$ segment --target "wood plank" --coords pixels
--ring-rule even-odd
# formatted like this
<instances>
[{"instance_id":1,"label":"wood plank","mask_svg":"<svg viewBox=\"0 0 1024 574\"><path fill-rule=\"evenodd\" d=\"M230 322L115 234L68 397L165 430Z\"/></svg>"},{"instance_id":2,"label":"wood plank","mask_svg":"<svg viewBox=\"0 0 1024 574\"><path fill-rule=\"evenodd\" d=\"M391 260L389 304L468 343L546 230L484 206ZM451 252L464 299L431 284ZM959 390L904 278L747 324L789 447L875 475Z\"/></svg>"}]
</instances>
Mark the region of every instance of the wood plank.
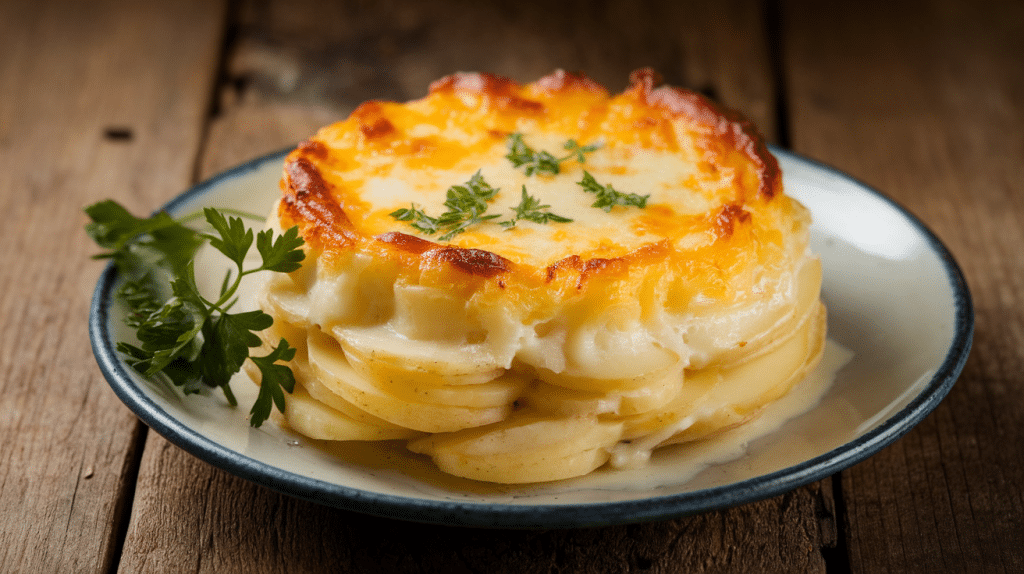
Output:
<instances>
[{"instance_id":1,"label":"wood plank","mask_svg":"<svg viewBox=\"0 0 1024 574\"><path fill-rule=\"evenodd\" d=\"M329 571L343 573L381 572L508 573L558 572L602 573L607 572L824 572L820 550L835 518L817 484L767 501L683 519L627 526L572 530L522 531L429 526L337 510L277 494L207 465L154 435L148 441L138 484L135 510L120 569L124 572L268 573Z\"/></svg>"},{"instance_id":2,"label":"wood plank","mask_svg":"<svg viewBox=\"0 0 1024 574\"><path fill-rule=\"evenodd\" d=\"M536 2L421 2L345 3L308 1L243 3L222 96L202 163L204 176L299 141L324 124L342 118L363 100L375 97L402 100L424 96L429 81L457 70L486 70L527 82L557 67L583 70L616 90L622 88L631 69L651 64L671 82L701 89L746 112L774 137L774 94L760 4L747 2L708 3L684 8L672 2L543 4ZM200 463L157 437L149 437L140 473L136 501L121 568L133 572L220 572L337 571L442 572L631 571L812 572L825 570L823 550L835 544L836 529L830 480L769 500L735 509L659 523L586 530L525 532L434 527L351 514L282 496Z\"/></svg>"},{"instance_id":3,"label":"wood plank","mask_svg":"<svg viewBox=\"0 0 1024 574\"><path fill-rule=\"evenodd\" d=\"M521 81L531 81L558 68L581 70L616 92L626 86L630 71L649 65L663 74L667 82L700 90L747 114L769 139L776 139L775 88L771 73L762 14L758 3L745 1L676 3L656 0L640 2L590 2L578 0L552 5L537 1L472 2L449 0L362 3L309 0L294 5L284 2L243 2L233 57L227 62L229 79L220 103L221 115L211 128L210 152L204 155L203 173L215 173L259 154L280 149L307 138L316 128L345 117L359 104L368 99L408 100L423 97L432 80L457 71L489 71Z\"/></svg>"},{"instance_id":4,"label":"wood plank","mask_svg":"<svg viewBox=\"0 0 1024 574\"><path fill-rule=\"evenodd\" d=\"M1024 538L1020 513L1024 475L1024 286L1024 138L1024 73L1019 60L1024 51L1024 6L1014 2L989 2L982 11L969 2L873 2L827 6L813 2L791 1L784 5L785 57L794 149L835 164L890 194L921 217L947 243L963 267L975 298L977 324L974 348L961 379L935 413L890 449L842 474L842 487L850 524L847 540L853 572L977 571L982 572L1016 572L1024 570Z\"/></svg>"},{"instance_id":5,"label":"wood plank","mask_svg":"<svg viewBox=\"0 0 1024 574\"><path fill-rule=\"evenodd\" d=\"M220 11L209 2L143 3L110 0L93 2L0 2L0 162L0 212L6 214L0 232L5 264L0 269L0 450L0 559L4 571L31 572L107 571L115 562L118 532L123 526L123 508L133 486L143 428L107 387L92 356L86 330L90 296L103 264L88 259L95 249L84 234L82 207L105 197L115 197L135 209L150 210L182 188L191 175L213 77L210 65L220 42Z\"/></svg>"}]
</instances>

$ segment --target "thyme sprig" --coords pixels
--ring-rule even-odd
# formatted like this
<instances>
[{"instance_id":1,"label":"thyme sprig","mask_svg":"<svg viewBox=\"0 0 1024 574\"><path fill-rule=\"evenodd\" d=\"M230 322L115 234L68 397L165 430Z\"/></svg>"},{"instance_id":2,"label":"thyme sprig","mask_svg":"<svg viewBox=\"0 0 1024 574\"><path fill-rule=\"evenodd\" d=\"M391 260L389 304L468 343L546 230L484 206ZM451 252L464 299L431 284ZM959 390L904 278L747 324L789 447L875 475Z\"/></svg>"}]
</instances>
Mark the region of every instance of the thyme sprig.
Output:
<instances>
[{"instance_id":1,"label":"thyme sprig","mask_svg":"<svg viewBox=\"0 0 1024 574\"><path fill-rule=\"evenodd\" d=\"M565 156L557 157L547 151L537 151L526 144L521 133L515 132L508 136L507 141L509 152L505 157L517 168L523 167L526 175L530 176L536 173L541 174L555 175L560 173L560 164L573 158L584 164L586 160L585 154L594 152L602 146L598 142L582 146L574 139L567 140L563 145L563 149L569 151Z\"/></svg>"},{"instance_id":2,"label":"thyme sprig","mask_svg":"<svg viewBox=\"0 0 1024 574\"><path fill-rule=\"evenodd\" d=\"M541 224L545 224L550 221L562 223L572 222L574 220L547 211L551 205L541 204L540 200L533 196L529 195L524 184L522 187L520 204L511 209L515 212L515 216L510 220L499 222L504 228L510 229L516 226L517 221L522 220L526 220Z\"/></svg>"},{"instance_id":3,"label":"thyme sprig","mask_svg":"<svg viewBox=\"0 0 1024 574\"><path fill-rule=\"evenodd\" d=\"M577 183L582 187L584 191L595 194L598 199L590 206L603 209L607 213L616 205L627 206L632 206L640 208L645 208L650 195L640 195L633 193L623 193L618 191L610 184L606 185L602 185L588 172L584 170L583 179Z\"/></svg>"},{"instance_id":4,"label":"thyme sprig","mask_svg":"<svg viewBox=\"0 0 1024 574\"><path fill-rule=\"evenodd\" d=\"M442 233L438 239L442 241L448 241L471 226L486 221L499 218L499 214L485 214L490 203L500 190L489 185L478 170L465 184L451 186L447 191L446 200L443 205L449 209L438 217L431 217L413 203L410 208L399 209L388 214L397 220L410 222L413 227L428 235Z\"/></svg>"}]
</instances>

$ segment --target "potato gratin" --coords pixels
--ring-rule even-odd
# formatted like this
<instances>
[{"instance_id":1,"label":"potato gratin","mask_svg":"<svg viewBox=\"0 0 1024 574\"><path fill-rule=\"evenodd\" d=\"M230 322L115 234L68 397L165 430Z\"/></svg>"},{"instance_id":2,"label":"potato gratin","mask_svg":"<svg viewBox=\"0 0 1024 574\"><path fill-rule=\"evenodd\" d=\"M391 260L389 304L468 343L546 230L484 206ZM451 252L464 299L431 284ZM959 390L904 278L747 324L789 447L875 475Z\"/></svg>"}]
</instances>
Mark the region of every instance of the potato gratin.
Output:
<instances>
[{"instance_id":1,"label":"potato gratin","mask_svg":"<svg viewBox=\"0 0 1024 574\"><path fill-rule=\"evenodd\" d=\"M426 99L405 103L367 101L346 120L324 128L286 157L281 197L269 221L279 230L298 225L308 254L301 270L269 279L261 294L261 306L276 319L265 340L286 339L299 350L292 364L298 382L283 416L294 431L321 440L401 440L449 474L497 483L531 483L584 475L606 464L616 468L642 466L658 446L702 439L741 424L787 392L820 358L825 337L825 310L820 301L820 263L808 250L809 213L784 193L778 165L751 124L694 93L665 85L647 69L635 72L625 93L613 96L588 78L560 71L525 86L490 74L456 74L434 82Z\"/></svg>"}]
</instances>

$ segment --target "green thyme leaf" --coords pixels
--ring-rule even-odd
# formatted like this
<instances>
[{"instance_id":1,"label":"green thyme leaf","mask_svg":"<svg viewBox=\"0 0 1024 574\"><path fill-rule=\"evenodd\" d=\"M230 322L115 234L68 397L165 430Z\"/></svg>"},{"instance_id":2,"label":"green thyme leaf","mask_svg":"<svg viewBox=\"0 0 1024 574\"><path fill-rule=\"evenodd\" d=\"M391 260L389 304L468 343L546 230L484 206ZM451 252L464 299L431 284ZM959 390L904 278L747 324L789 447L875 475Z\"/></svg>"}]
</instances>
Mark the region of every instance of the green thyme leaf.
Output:
<instances>
[{"instance_id":1,"label":"green thyme leaf","mask_svg":"<svg viewBox=\"0 0 1024 574\"><path fill-rule=\"evenodd\" d=\"M557 157L546 151L537 151L526 144L521 133L516 132L509 135L507 139L508 153L505 157L516 167L523 167L526 175L530 177L533 173L555 175L560 172L560 164L570 159L575 159L581 163L585 163L586 159L585 154L595 152L601 145L596 143L582 146L574 139L568 139L562 147L570 153L561 157Z\"/></svg>"},{"instance_id":2,"label":"green thyme leaf","mask_svg":"<svg viewBox=\"0 0 1024 574\"><path fill-rule=\"evenodd\" d=\"M449 210L435 218L428 215L413 204L407 209L399 209L389 214L397 220L409 222L415 228L427 235L443 233L438 239L446 242L472 225L500 217L496 214L484 215L490 203L500 190L489 185L478 170L466 183L452 186L446 191L446 200L443 205Z\"/></svg>"},{"instance_id":3,"label":"green thyme leaf","mask_svg":"<svg viewBox=\"0 0 1024 574\"><path fill-rule=\"evenodd\" d=\"M586 192L595 194L598 198L591 206L603 209L604 211L608 212L616 205L645 208L650 195L641 196L633 193L622 193L614 189L611 184L605 186L598 183L594 177L584 169L584 175L582 181L577 182Z\"/></svg>"},{"instance_id":4,"label":"green thyme leaf","mask_svg":"<svg viewBox=\"0 0 1024 574\"><path fill-rule=\"evenodd\" d=\"M528 194L525 184L522 187L520 204L513 208L515 215L511 220L499 222L500 224L508 229L514 228L518 220L527 220L542 224L550 222L568 223L573 220L544 210L550 209L550 205L542 204L539 199Z\"/></svg>"},{"instance_id":5,"label":"green thyme leaf","mask_svg":"<svg viewBox=\"0 0 1024 574\"><path fill-rule=\"evenodd\" d=\"M428 235L431 235L439 231L437 219L429 216L423 211L417 208L414 202L409 209L400 209L388 214L397 220L402 221L411 222L411 226Z\"/></svg>"},{"instance_id":6,"label":"green thyme leaf","mask_svg":"<svg viewBox=\"0 0 1024 574\"><path fill-rule=\"evenodd\" d=\"M580 146L578 142L573 139L568 139L562 148L567 150L571 153L563 159L568 159L571 157L575 157L578 162L583 163L586 161L585 154L594 152L601 147L599 143L595 143L584 146Z\"/></svg>"}]
</instances>

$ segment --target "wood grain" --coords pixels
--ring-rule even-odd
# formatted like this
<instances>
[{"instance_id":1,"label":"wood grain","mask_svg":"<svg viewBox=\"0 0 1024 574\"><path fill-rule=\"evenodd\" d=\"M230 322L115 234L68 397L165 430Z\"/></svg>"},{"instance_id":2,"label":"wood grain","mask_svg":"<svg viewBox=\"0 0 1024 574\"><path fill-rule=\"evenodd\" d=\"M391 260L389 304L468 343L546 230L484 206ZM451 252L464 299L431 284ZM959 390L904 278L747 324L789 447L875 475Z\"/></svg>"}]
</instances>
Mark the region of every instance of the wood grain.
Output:
<instances>
[{"instance_id":1,"label":"wood grain","mask_svg":"<svg viewBox=\"0 0 1024 574\"><path fill-rule=\"evenodd\" d=\"M815 485L764 502L683 519L628 526L573 530L523 531L473 529L422 525L336 510L277 494L202 463L156 436L148 440L135 503L135 512L119 571L128 572L264 573L329 571L343 573L381 572L508 573L565 572L599 573L604 572L823 572L820 544L830 534L819 529L819 521L828 526L836 519Z\"/></svg>"},{"instance_id":2,"label":"wood grain","mask_svg":"<svg viewBox=\"0 0 1024 574\"><path fill-rule=\"evenodd\" d=\"M1024 221L1024 69L1019 62L1024 50L1024 6L1013 2L993 2L980 11L968 2L868 2L827 7L819 2L785 2L784 52L794 149L832 163L881 189L911 209L943 238L963 267L974 296L977 316L975 347L960 380L938 410L893 447L842 474L842 488L848 514L847 541L853 572L926 572L943 571L1018 572L1024 570L1024 539L1021 510L1024 475L1024 338Z\"/></svg>"},{"instance_id":3,"label":"wood grain","mask_svg":"<svg viewBox=\"0 0 1024 574\"><path fill-rule=\"evenodd\" d=\"M83 232L83 206L105 197L115 197L136 210L150 210L187 184L199 142L221 30L217 6L204 2L150 5L112 0L93 2L0 2L0 210L6 217L0 233L4 264L0 268L0 413L0 509L0 570L15 572L105 571L116 562L117 534L123 523L122 510L131 492L143 428L107 387L92 356L86 331L90 294L103 264L88 260L94 249Z\"/></svg>"},{"instance_id":4,"label":"wood grain","mask_svg":"<svg viewBox=\"0 0 1024 574\"><path fill-rule=\"evenodd\" d=\"M228 60L217 120L212 124L209 150L202 158L204 174L215 173L259 154L277 150L307 138L316 128L346 117L357 105L369 99L405 101L425 96L432 80L459 71L488 71L526 82L558 69L581 70L615 91L625 88L630 71L647 65L655 68L671 83L698 89L744 112L771 139L775 139L775 88L770 67L763 14L758 3L741 1L677 3L646 0L642 2L572 1L553 5L539 0L483 2L453 0L362 2L306 0L302 2L244 2L239 11L232 57Z\"/></svg>"},{"instance_id":5,"label":"wood grain","mask_svg":"<svg viewBox=\"0 0 1024 574\"><path fill-rule=\"evenodd\" d=\"M698 88L751 115L771 137L776 133L772 79L763 16L757 3L695 3L685 8L664 2L623 3L433 2L244 2L240 8L218 107L201 161L203 176L303 139L320 126L343 117L366 98L408 99L423 96L430 81L457 70L486 70L527 82L558 67L583 70L617 90L622 88L631 69L653 65L671 82ZM124 572L303 572L325 570L340 572L812 572L825 570L824 550L836 544L836 519L828 480L774 499L729 510L659 523L585 530L526 532L435 527L352 514L281 496L196 461L157 436L148 437L121 568Z\"/></svg>"}]
</instances>

